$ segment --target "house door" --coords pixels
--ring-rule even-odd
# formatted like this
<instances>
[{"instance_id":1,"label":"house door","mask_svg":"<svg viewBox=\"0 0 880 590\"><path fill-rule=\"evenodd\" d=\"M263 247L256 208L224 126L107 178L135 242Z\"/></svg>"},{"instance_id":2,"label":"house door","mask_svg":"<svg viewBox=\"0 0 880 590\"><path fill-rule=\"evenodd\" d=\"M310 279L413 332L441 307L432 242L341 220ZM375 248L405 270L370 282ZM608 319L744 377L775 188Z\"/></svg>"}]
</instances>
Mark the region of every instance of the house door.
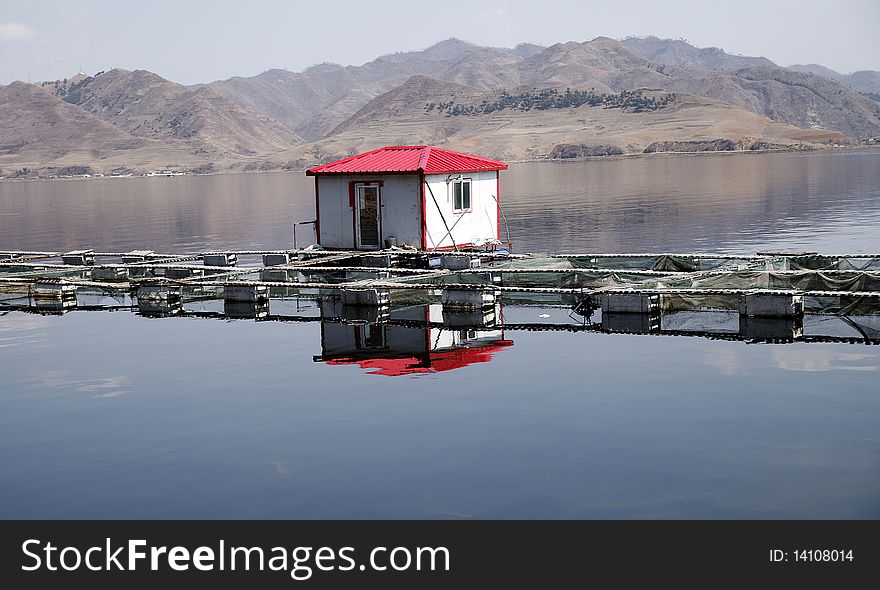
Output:
<instances>
[{"instance_id":1,"label":"house door","mask_svg":"<svg viewBox=\"0 0 880 590\"><path fill-rule=\"evenodd\" d=\"M356 247L361 248L380 248L380 221L379 184L357 184L356 189Z\"/></svg>"}]
</instances>

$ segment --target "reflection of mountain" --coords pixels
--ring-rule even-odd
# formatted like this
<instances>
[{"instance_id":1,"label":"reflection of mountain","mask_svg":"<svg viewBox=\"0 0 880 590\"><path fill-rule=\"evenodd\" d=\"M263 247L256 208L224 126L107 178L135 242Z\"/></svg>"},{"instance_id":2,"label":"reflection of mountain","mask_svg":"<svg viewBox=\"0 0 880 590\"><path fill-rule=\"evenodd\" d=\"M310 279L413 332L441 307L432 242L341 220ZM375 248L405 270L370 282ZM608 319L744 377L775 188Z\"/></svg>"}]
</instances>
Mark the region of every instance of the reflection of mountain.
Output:
<instances>
[{"instance_id":1,"label":"reflection of mountain","mask_svg":"<svg viewBox=\"0 0 880 590\"><path fill-rule=\"evenodd\" d=\"M338 365L356 364L371 374L395 376L442 372L491 361L495 353L514 343L504 338L503 326L497 325L495 318L500 317L500 310L493 310L485 314L445 314L439 304L395 310L395 324L369 323L355 320L350 323L321 322L321 355L314 358L316 362ZM338 306L326 301L322 306L322 315L331 316L360 311L356 308ZM412 326L402 324L408 321L414 322Z\"/></svg>"},{"instance_id":2,"label":"reflection of mountain","mask_svg":"<svg viewBox=\"0 0 880 590\"><path fill-rule=\"evenodd\" d=\"M759 158L747 155L682 158L624 159L582 163L552 162L514 164L502 176L503 206L516 252L556 251L583 252L636 252L645 250L749 252L767 248L787 248L838 252L873 248L872 229L880 215L880 157L868 151L832 154L769 154ZM846 190L835 189L845 181Z\"/></svg>"},{"instance_id":3,"label":"reflection of mountain","mask_svg":"<svg viewBox=\"0 0 880 590\"><path fill-rule=\"evenodd\" d=\"M769 247L785 247L830 251L878 249L876 226L880 215L880 150L828 153L711 155L688 157L624 158L601 161L518 163L502 174L502 237L508 223L516 253L548 251L592 252L683 251L727 251L748 252ZM292 246L291 222L315 219L314 180L302 174L275 174L96 180L90 182L4 183L0 200L3 223L0 248L33 250L93 248L101 252L149 247L158 251L267 248L280 249ZM299 226L301 246L314 240L311 226Z\"/></svg>"}]
</instances>

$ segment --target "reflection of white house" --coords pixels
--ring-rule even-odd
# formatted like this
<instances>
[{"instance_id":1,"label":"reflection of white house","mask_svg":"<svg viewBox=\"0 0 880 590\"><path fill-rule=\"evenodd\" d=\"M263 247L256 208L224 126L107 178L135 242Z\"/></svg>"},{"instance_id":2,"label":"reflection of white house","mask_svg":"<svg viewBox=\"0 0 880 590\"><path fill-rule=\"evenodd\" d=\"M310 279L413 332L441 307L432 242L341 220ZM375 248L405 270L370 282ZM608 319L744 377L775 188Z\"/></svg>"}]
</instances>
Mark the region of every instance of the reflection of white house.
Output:
<instances>
[{"instance_id":1,"label":"reflection of white house","mask_svg":"<svg viewBox=\"0 0 880 590\"><path fill-rule=\"evenodd\" d=\"M425 323L425 327L417 326L360 323L354 324L322 322L321 327L322 354L314 360L334 365L356 364L374 374L395 376L446 371L492 360L494 354L513 343L504 339L504 330L499 327L493 329L469 327L456 328L439 304L395 310L394 319ZM429 322L436 327L428 327ZM436 324L446 324L442 328Z\"/></svg>"},{"instance_id":2,"label":"reflection of white house","mask_svg":"<svg viewBox=\"0 0 880 590\"><path fill-rule=\"evenodd\" d=\"M310 169L305 174L315 177L317 233L319 243L326 248L379 249L393 243L425 250L484 245L497 241L499 237L500 171L507 169L506 163L429 146L390 146L353 156Z\"/></svg>"}]
</instances>

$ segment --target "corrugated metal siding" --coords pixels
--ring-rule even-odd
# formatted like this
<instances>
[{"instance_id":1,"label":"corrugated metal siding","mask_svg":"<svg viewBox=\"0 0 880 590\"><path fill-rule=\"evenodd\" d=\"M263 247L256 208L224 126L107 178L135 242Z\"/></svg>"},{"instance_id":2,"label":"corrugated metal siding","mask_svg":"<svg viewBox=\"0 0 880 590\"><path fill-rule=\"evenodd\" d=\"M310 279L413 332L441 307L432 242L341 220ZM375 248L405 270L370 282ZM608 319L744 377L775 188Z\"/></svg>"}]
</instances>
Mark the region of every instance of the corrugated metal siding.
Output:
<instances>
[{"instance_id":1,"label":"corrugated metal siding","mask_svg":"<svg viewBox=\"0 0 880 590\"><path fill-rule=\"evenodd\" d=\"M492 240L498 236L498 214L497 187L495 172L464 173L465 177L471 179L471 208L467 213L455 212L451 193L446 174L425 176L426 183L431 189L426 200L426 248L431 249L448 247ZM446 223L452 230L452 238L447 234ZM430 195L432 192L437 201L436 207Z\"/></svg>"},{"instance_id":2,"label":"corrugated metal siding","mask_svg":"<svg viewBox=\"0 0 880 590\"><path fill-rule=\"evenodd\" d=\"M381 239L394 236L400 245L406 244L416 247L421 247L421 207L419 187L419 176L414 174L386 175L375 174L368 177L353 174L319 176L319 202L321 233L321 245L330 248L354 248L354 212L349 203L349 182L380 181L384 184L381 189Z\"/></svg>"},{"instance_id":3,"label":"corrugated metal siding","mask_svg":"<svg viewBox=\"0 0 880 590\"><path fill-rule=\"evenodd\" d=\"M461 172L474 172L504 170L509 166L503 162L429 146L388 146L309 169L307 175L363 174L370 173L415 173L422 171L427 174L437 174Z\"/></svg>"}]
</instances>

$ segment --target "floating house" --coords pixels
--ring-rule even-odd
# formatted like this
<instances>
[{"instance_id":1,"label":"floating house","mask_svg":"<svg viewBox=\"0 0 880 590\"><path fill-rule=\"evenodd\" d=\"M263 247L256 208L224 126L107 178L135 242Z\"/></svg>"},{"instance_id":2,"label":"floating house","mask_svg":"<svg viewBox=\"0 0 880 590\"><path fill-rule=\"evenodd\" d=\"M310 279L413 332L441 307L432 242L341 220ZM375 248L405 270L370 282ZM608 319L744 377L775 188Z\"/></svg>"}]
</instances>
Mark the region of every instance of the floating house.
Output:
<instances>
[{"instance_id":1,"label":"floating house","mask_svg":"<svg viewBox=\"0 0 880 590\"><path fill-rule=\"evenodd\" d=\"M429 146L388 146L309 169L305 174L315 177L317 241L322 247L336 249L381 249L395 245L425 250L482 247L499 242L500 214L500 171L509 167L503 162Z\"/></svg>"}]
</instances>

